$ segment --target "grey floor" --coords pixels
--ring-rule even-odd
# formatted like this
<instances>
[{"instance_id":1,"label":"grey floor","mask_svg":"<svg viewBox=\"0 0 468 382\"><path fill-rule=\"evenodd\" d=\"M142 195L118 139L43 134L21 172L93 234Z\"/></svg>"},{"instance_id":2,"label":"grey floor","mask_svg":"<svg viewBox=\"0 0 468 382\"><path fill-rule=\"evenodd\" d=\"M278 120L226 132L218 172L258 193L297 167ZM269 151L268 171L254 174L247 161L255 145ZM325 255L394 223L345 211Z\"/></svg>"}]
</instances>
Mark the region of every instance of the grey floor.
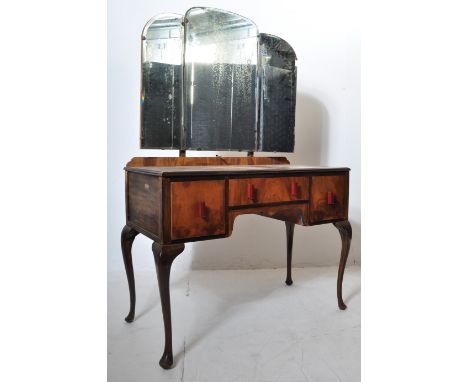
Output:
<instances>
[{"instance_id":1,"label":"grey floor","mask_svg":"<svg viewBox=\"0 0 468 382\"><path fill-rule=\"evenodd\" d=\"M344 284L344 299L349 308L345 311L339 311L335 295L337 267L303 268L292 269L294 284L289 287L284 284L285 269L263 270L193 271L171 283L171 291L173 322L173 342L175 365L172 370L163 370L157 365L163 349L163 325L155 272L137 272L137 298L136 319L131 325L123 321L128 309L128 291L124 273L110 273L108 279L108 381L144 381L221 382L225 381L268 382L336 381L349 382L360 382L360 267L347 267Z\"/></svg>"}]
</instances>

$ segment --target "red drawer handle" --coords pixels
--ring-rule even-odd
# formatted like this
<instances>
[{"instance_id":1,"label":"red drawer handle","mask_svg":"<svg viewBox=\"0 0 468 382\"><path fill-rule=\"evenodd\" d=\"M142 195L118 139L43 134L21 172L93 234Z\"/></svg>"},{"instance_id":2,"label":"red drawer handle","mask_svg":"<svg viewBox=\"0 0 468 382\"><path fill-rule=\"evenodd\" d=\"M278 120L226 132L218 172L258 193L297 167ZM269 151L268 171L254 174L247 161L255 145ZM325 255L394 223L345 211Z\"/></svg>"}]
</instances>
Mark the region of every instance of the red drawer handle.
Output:
<instances>
[{"instance_id":1,"label":"red drawer handle","mask_svg":"<svg viewBox=\"0 0 468 382\"><path fill-rule=\"evenodd\" d=\"M334 202L334 198L333 193L329 191L327 194L327 201L328 205L336 204Z\"/></svg>"},{"instance_id":2,"label":"red drawer handle","mask_svg":"<svg viewBox=\"0 0 468 382\"><path fill-rule=\"evenodd\" d=\"M291 185L291 195L294 196L298 196L298 186L297 182L292 182Z\"/></svg>"},{"instance_id":3,"label":"red drawer handle","mask_svg":"<svg viewBox=\"0 0 468 382\"><path fill-rule=\"evenodd\" d=\"M206 207L205 202L202 201L197 203L198 217L203 219L206 218Z\"/></svg>"},{"instance_id":4,"label":"red drawer handle","mask_svg":"<svg viewBox=\"0 0 468 382\"><path fill-rule=\"evenodd\" d=\"M248 184L247 190L248 198L248 199L253 201L254 199L255 190L253 185L252 184Z\"/></svg>"}]
</instances>

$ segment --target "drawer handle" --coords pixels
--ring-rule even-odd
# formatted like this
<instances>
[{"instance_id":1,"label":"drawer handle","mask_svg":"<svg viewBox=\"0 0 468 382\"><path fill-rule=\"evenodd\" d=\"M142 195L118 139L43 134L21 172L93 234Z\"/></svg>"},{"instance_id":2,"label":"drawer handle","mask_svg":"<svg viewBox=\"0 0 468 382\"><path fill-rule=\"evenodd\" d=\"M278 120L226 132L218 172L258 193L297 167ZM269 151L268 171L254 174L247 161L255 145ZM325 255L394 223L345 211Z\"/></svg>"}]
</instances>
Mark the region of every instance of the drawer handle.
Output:
<instances>
[{"instance_id":1,"label":"drawer handle","mask_svg":"<svg viewBox=\"0 0 468 382\"><path fill-rule=\"evenodd\" d=\"M291 195L294 196L298 196L298 186L297 182L292 182L291 185Z\"/></svg>"},{"instance_id":2,"label":"drawer handle","mask_svg":"<svg viewBox=\"0 0 468 382\"><path fill-rule=\"evenodd\" d=\"M248 198L249 200L253 201L254 199L255 190L253 184L248 184L247 190Z\"/></svg>"},{"instance_id":3,"label":"drawer handle","mask_svg":"<svg viewBox=\"0 0 468 382\"><path fill-rule=\"evenodd\" d=\"M332 205L335 204L334 197L333 193L329 191L328 193L327 191L327 201L328 205Z\"/></svg>"},{"instance_id":4,"label":"drawer handle","mask_svg":"<svg viewBox=\"0 0 468 382\"><path fill-rule=\"evenodd\" d=\"M202 201L197 203L198 217L201 218L205 219L206 217L206 207L205 202Z\"/></svg>"}]
</instances>

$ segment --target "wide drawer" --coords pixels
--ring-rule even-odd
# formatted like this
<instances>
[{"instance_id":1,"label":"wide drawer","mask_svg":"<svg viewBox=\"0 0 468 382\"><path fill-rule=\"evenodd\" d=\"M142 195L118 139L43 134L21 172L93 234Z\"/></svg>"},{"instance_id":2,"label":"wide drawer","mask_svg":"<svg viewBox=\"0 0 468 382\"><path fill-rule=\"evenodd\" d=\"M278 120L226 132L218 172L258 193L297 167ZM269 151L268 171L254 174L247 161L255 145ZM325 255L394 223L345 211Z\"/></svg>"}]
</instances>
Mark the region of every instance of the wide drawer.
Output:
<instances>
[{"instance_id":1,"label":"wide drawer","mask_svg":"<svg viewBox=\"0 0 468 382\"><path fill-rule=\"evenodd\" d=\"M286 202L304 200L308 199L308 176L298 176L296 177L273 177L253 178L229 179L229 206L240 206L258 204L264 204L280 202Z\"/></svg>"},{"instance_id":2,"label":"wide drawer","mask_svg":"<svg viewBox=\"0 0 468 382\"><path fill-rule=\"evenodd\" d=\"M200 181L183 181L171 183L171 240L217 235L225 234L225 180L202 180Z\"/></svg>"},{"instance_id":3,"label":"wide drawer","mask_svg":"<svg viewBox=\"0 0 468 382\"><path fill-rule=\"evenodd\" d=\"M323 222L333 220L346 219L348 211L348 199L349 173L337 175L311 176L311 183L310 216L311 223Z\"/></svg>"}]
</instances>

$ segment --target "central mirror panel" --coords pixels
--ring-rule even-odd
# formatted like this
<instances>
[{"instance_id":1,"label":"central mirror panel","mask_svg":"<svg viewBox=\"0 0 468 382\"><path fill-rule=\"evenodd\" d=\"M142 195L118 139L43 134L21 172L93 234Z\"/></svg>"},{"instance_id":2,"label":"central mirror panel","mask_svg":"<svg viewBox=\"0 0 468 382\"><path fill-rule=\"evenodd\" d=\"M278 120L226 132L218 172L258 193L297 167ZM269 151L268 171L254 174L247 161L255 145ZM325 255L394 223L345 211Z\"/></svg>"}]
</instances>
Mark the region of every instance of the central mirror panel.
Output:
<instances>
[{"instance_id":1,"label":"central mirror panel","mask_svg":"<svg viewBox=\"0 0 468 382\"><path fill-rule=\"evenodd\" d=\"M230 12L209 8L192 8L186 14L185 36L184 105L184 134L182 145L185 149L200 150L226 150L255 151L257 144L256 140L257 112L257 79L258 31L256 25L248 19Z\"/></svg>"}]
</instances>

